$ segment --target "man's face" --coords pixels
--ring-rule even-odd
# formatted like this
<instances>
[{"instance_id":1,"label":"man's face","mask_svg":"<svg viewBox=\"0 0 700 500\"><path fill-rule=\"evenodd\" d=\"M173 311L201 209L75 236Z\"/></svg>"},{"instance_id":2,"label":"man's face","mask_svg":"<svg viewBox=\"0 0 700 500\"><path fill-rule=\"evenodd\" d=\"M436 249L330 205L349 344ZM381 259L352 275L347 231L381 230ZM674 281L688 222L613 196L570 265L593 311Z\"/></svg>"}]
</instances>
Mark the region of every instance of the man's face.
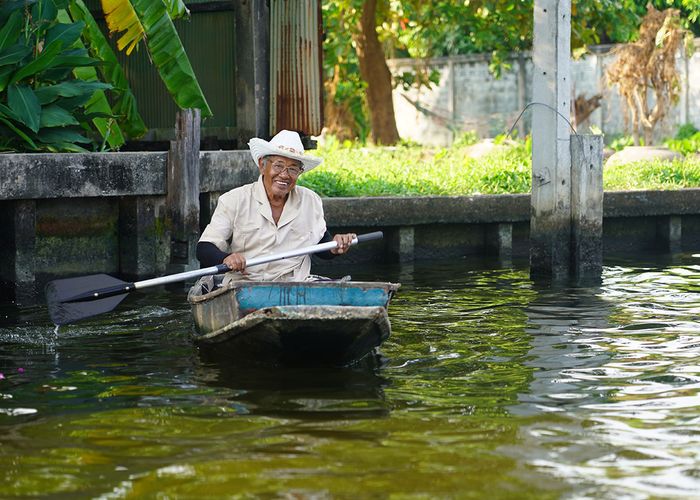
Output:
<instances>
[{"instance_id":1,"label":"man's face","mask_svg":"<svg viewBox=\"0 0 700 500\"><path fill-rule=\"evenodd\" d=\"M263 176L263 182L268 196L279 197L284 197L295 187L298 177L303 170L301 162L288 158L280 156L267 156L259 160L259 167L260 171Z\"/></svg>"}]
</instances>

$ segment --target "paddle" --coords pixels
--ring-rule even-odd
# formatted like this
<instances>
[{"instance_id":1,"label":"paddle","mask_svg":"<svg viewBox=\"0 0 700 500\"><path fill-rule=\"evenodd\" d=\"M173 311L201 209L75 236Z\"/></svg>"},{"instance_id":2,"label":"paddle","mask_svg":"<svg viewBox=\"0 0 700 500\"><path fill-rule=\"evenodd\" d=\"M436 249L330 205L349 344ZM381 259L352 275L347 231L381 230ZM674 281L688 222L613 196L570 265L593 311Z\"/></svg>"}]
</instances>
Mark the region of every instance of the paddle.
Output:
<instances>
[{"instance_id":1,"label":"paddle","mask_svg":"<svg viewBox=\"0 0 700 500\"><path fill-rule=\"evenodd\" d=\"M46 285L46 295L50 318L57 325L66 324L113 310L131 291L148 287L172 283L228 272L229 268L224 264L136 282L126 282L105 274L99 274L73 278L54 280ZM334 240L329 242L255 258L247 259L246 267L258 265L288 258L331 250L338 245ZM353 239L351 244L383 238L383 233L379 231L360 235Z\"/></svg>"}]
</instances>

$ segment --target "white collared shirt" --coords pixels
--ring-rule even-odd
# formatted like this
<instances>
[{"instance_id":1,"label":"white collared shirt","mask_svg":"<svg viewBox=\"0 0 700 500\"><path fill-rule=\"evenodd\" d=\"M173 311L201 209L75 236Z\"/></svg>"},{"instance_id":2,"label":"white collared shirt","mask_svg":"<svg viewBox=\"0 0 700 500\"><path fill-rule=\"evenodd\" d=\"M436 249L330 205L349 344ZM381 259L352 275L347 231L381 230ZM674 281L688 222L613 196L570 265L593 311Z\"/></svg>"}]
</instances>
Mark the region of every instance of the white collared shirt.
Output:
<instances>
[{"instance_id":1,"label":"white collared shirt","mask_svg":"<svg viewBox=\"0 0 700 500\"><path fill-rule=\"evenodd\" d=\"M200 237L199 242L211 242L222 251L229 253L241 253L247 259L317 244L324 235L326 228L321 199L315 192L303 187L295 186L289 194L278 223L274 222L261 175L256 182L233 189L220 197L211 220ZM247 276L234 272L228 273L226 281L246 279L251 280L302 281L310 275L311 263L310 256L306 255L276 261L247 268Z\"/></svg>"}]
</instances>

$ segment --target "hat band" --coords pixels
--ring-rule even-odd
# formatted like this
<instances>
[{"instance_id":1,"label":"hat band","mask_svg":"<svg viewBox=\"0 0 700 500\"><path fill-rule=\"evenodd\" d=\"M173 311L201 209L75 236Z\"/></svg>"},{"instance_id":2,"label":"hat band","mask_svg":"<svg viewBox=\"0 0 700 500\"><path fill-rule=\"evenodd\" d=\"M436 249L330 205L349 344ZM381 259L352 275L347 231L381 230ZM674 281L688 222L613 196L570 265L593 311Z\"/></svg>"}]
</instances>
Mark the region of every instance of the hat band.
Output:
<instances>
[{"instance_id":1,"label":"hat band","mask_svg":"<svg viewBox=\"0 0 700 500\"><path fill-rule=\"evenodd\" d=\"M285 151L290 152L297 155L302 155L304 154L303 151L299 151L291 147L286 146L282 145L278 145L277 148L282 150Z\"/></svg>"}]
</instances>

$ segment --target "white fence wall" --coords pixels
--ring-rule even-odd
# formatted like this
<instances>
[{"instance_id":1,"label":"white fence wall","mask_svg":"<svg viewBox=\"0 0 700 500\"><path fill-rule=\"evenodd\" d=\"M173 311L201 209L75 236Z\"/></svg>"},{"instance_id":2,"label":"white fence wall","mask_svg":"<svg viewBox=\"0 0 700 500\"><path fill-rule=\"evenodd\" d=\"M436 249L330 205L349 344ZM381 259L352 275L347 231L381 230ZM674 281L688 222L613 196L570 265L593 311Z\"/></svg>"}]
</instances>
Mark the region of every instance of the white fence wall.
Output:
<instances>
[{"instance_id":1,"label":"white fence wall","mask_svg":"<svg viewBox=\"0 0 700 500\"><path fill-rule=\"evenodd\" d=\"M397 125L401 137L430 145L448 145L463 132L476 131L480 137L491 137L508 131L524 108L532 101L532 69L531 53L514 54L510 61L511 69L503 72L499 80L488 71L489 59L487 55L456 56L424 60L396 59L387 61L393 74L414 71L418 68L440 71L440 83L432 88L410 89L396 88L393 93ZM601 105L586 122L577 125L580 132L587 133L590 125L596 125L608 136L626 133L618 89L609 87L605 80L605 70L615 57L611 52L613 45L593 46L590 53L582 59L571 61L573 97L583 95L588 98L596 94L604 95ZM664 122L656 127L656 137L661 138L673 135L680 124L691 123L700 129L700 39L696 39L696 54L689 60L679 58L678 67L682 78L680 99ZM526 111L516 127L521 134L530 132L530 112Z\"/></svg>"}]
</instances>

